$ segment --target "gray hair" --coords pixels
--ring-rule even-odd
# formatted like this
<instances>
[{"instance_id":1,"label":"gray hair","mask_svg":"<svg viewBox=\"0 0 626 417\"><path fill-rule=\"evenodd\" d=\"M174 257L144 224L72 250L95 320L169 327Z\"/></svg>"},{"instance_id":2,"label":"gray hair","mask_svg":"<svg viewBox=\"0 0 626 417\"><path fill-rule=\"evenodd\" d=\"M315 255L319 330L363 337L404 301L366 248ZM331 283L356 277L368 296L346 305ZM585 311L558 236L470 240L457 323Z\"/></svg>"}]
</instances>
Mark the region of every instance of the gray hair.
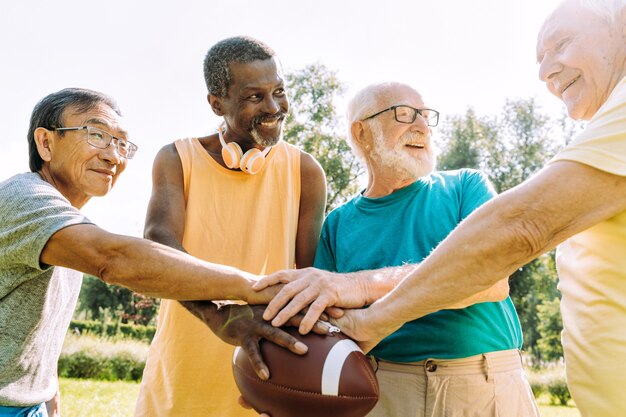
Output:
<instances>
[{"instance_id":1,"label":"gray hair","mask_svg":"<svg viewBox=\"0 0 626 417\"><path fill-rule=\"evenodd\" d=\"M347 126L347 134L348 142L354 152L359 158L364 159L363 153L352 134L351 130L352 124L381 110L379 107L381 98L388 94L391 89L398 87L404 87L413 88L403 83L395 82L385 82L383 83L371 84L360 90L356 93L348 103L346 112ZM375 123L375 120L370 121Z\"/></svg>"},{"instance_id":2,"label":"gray hair","mask_svg":"<svg viewBox=\"0 0 626 417\"><path fill-rule=\"evenodd\" d=\"M67 108L71 107L75 108L78 113L85 113L97 107L98 105L103 104L109 107L117 114L121 117L122 114L116 102L110 97L102 93L88 89L76 88L67 88L48 95L37 103L32 112L27 137L29 148L29 166L32 172L36 172L40 170L43 164L43 161L39 154L34 137L35 130L40 127L51 129L62 127L62 118L64 113ZM58 133L62 135L63 131Z\"/></svg>"},{"instance_id":3,"label":"gray hair","mask_svg":"<svg viewBox=\"0 0 626 417\"><path fill-rule=\"evenodd\" d=\"M602 18L606 21L611 24L616 22L623 11L626 7L626 0L578 0L580 6L591 11Z\"/></svg>"},{"instance_id":4,"label":"gray hair","mask_svg":"<svg viewBox=\"0 0 626 417\"><path fill-rule=\"evenodd\" d=\"M258 60L267 60L277 55L270 47L258 40L251 37L243 36L237 36L222 40L209 49L204 60L204 72L205 80L209 94L224 98L228 94L228 89L232 81L232 77L229 67L231 63L247 63Z\"/></svg>"}]
</instances>

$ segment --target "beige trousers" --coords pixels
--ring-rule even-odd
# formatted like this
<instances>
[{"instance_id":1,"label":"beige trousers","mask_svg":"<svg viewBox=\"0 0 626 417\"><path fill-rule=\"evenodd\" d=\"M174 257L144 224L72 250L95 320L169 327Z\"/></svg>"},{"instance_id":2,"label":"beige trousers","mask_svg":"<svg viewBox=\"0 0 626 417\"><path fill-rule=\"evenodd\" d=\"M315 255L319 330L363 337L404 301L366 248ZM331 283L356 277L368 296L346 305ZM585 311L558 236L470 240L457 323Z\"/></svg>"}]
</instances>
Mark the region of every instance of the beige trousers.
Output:
<instances>
[{"instance_id":1,"label":"beige trousers","mask_svg":"<svg viewBox=\"0 0 626 417\"><path fill-rule=\"evenodd\" d=\"M445 360L432 359L413 363L396 363L373 359L381 391L379 402L367 417L539 417L539 411L521 363L521 356L519 350L508 350L483 354L461 359Z\"/></svg>"}]
</instances>

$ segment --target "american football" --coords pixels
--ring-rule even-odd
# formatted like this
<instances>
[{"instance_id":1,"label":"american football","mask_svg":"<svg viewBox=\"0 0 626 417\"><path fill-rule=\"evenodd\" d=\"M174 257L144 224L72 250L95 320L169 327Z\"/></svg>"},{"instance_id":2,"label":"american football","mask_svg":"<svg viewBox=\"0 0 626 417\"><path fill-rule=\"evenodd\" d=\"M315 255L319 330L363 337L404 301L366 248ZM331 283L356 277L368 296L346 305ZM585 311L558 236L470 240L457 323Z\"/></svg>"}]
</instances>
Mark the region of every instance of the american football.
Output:
<instances>
[{"instance_id":1,"label":"american football","mask_svg":"<svg viewBox=\"0 0 626 417\"><path fill-rule=\"evenodd\" d=\"M370 362L362 352L356 343L341 333L332 333L328 335L319 335L312 333L300 335L296 328L286 327L283 329L307 345L309 349L305 355L297 355L270 342L262 341L260 346L263 357L270 370L270 378L266 382L259 379L250 364L247 354L240 347L236 348L233 359L233 372L236 383L246 401L259 413L264 412L274 417L361 417L367 414L376 404L379 394L378 383Z\"/></svg>"}]
</instances>

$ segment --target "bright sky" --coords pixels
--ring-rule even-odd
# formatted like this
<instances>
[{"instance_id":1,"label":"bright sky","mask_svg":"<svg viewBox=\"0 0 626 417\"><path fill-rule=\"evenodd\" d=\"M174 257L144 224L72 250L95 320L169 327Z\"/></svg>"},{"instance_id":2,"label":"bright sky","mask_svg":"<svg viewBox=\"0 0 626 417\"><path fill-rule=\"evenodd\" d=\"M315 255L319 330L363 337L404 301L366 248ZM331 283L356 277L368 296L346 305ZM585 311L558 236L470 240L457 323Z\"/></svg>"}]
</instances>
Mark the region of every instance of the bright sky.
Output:
<instances>
[{"instance_id":1,"label":"bright sky","mask_svg":"<svg viewBox=\"0 0 626 417\"><path fill-rule=\"evenodd\" d=\"M92 199L83 210L98 225L114 232L140 236L151 188L151 164L159 148L179 137L208 135L219 123L208 106L201 64L208 48L225 37L244 34L258 38L276 50L287 72L318 61L335 71L348 88L348 96L371 82L390 80L406 82L421 91L427 104L445 115L462 114L470 105L481 115L497 114L506 99L536 97L547 112L559 113L562 107L537 78L535 43L539 27L559 0L405 0L387 1L319 0L312 2L285 0L170 1L158 0L111 0L103 1L67 0L25 0L4 2L0 11L0 111L3 140L0 152L0 181L28 169L26 134L31 110L43 96L66 87L86 87L104 92L115 98L123 111L131 140L139 145L139 150L109 196Z\"/></svg>"}]
</instances>

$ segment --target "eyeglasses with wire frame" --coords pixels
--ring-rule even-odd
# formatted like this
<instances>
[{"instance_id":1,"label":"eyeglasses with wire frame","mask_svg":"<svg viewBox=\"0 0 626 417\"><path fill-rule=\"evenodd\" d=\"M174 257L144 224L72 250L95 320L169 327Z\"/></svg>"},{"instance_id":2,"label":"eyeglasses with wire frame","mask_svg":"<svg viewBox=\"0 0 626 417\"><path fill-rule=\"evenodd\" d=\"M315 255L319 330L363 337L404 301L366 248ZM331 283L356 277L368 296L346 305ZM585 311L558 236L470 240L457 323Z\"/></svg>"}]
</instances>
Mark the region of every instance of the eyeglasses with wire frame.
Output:
<instances>
[{"instance_id":1,"label":"eyeglasses with wire frame","mask_svg":"<svg viewBox=\"0 0 626 417\"><path fill-rule=\"evenodd\" d=\"M396 122L410 124L414 122L418 114L424 119L429 127L433 127L437 126L439 119L439 112L433 109L425 108L418 109L407 105L395 105L362 119L362 121L368 120L393 109Z\"/></svg>"},{"instance_id":2,"label":"eyeglasses with wire frame","mask_svg":"<svg viewBox=\"0 0 626 417\"><path fill-rule=\"evenodd\" d=\"M54 128L55 131L77 131L81 130L85 131L86 139L87 143L96 148L103 149L108 148L113 140L115 140L117 153L126 159L132 159L138 148L135 144L125 139L118 138L103 130L90 126L81 126L79 127L72 127Z\"/></svg>"}]
</instances>

